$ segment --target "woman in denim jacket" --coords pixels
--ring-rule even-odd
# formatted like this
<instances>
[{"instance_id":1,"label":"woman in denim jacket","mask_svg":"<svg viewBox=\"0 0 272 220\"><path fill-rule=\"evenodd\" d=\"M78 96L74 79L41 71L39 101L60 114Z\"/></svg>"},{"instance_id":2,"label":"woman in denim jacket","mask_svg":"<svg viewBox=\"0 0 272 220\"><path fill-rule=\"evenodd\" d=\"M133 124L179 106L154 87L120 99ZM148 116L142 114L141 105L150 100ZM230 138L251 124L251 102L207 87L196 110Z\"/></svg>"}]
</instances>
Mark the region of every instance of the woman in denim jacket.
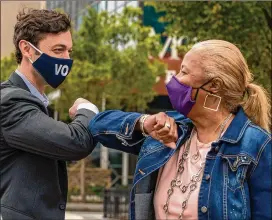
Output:
<instances>
[{"instance_id":1,"label":"woman in denim jacket","mask_svg":"<svg viewBox=\"0 0 272 220\"><path fill-rule=\"evenodd\" d=\"M251 74L244 58L238 48L229 42L218 40L211 40L198 43L185 55L179 73L171 79L167 86L170 101L177 112L168 112L155 115L142 115L138 113L127 113L119 111L107 111L99 114L91 121L89 128L96 140L108 147L139 155L131 193L130 214L130 219L210 219L214 220L229 219L271 219L271 159L270 108L269 100L263 88L253 83Z\"/></svg>"}]
</instances>

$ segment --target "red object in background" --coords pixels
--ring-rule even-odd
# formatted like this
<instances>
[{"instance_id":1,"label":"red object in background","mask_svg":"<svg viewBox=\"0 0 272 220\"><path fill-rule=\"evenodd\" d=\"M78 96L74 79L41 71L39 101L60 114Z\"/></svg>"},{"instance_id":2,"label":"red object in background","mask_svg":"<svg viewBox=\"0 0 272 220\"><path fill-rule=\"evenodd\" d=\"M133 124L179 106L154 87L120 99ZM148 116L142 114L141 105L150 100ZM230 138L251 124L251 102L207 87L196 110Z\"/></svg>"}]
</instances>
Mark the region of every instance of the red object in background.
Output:
<instances>
[{"instance_id":1,"label":"red object in background","mask_svg":"<svg viewBox=\"0 0 272 220\"><path fill-rule=\"evenodd\" d=\"M169 81L171 73L177 74L180 70L181 62L182 64L182 60L181 58L177 60L178 59L171 59L171 57L166 57L162 59L159 59L168 66L167 67L166 72L164 76L160 77L159 81L154 85L154 89L158 95L168 95L166 88L166 79L168 79Z\"/></svg>"}]
</instances>

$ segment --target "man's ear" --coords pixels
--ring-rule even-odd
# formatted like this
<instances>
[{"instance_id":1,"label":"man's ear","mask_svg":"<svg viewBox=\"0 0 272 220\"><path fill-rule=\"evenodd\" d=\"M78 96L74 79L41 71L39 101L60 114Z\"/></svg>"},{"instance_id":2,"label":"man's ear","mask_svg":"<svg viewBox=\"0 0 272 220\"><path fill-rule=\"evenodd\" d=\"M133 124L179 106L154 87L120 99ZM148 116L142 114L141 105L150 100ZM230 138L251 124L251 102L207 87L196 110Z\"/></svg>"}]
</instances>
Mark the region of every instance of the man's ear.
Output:
<instances>
[{"instance_id":1,"label":"man's ear","mask_svg":"<svg viewBox=\"0 0 272 220\"><path fill-rule=\"evenodd\" d=\"M208 84L209 88L208 90L212 92L214 94L218 93L221 89L223 85L223 83L222 79L218 78L214 78L216 79L213 79L209 85Z\"/></svg>"},{"instance_id":2,"label":"man's ear","mask_svg":"<svg viewBox=\"0 0 272 220\"><path fill-rule=\"evenodd\" d=\"M19 45L19 47L23 57L26 57L32 59L32 57L33 51L31 54L31 48L27 41L23 40L20 40Z\"/></svg>"}]
</instances>

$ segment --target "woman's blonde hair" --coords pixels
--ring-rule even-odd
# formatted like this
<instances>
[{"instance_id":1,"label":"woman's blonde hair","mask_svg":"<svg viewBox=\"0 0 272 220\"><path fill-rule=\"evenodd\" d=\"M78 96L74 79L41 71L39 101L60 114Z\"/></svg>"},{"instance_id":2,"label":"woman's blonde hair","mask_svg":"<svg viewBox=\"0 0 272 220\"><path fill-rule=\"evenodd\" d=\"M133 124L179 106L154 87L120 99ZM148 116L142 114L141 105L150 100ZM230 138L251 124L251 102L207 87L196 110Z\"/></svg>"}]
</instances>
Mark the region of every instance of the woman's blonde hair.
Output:
<instances>
[{"instance_id":1,"label":"woman's blonde hair","mask_svg":"<svg viewBox=\"0 0 272 220\"><path fill-rule=\"evenodd\" d=\"M245 59L239 49L231 43L221 40L208 40L195 44L192 48L190 52L196 52L201 58L201 65L208 79L215 78L219 78L223 81L222 90L220 91L220 95L225 106L223 106L231 112L236 112L239 106L242 106L248 117L256 124L270 132L271 119L270 110L271 106L268 94L264 88L252 82L253 80L253 76L249 69Z\"/></svg>"}]
</instances>

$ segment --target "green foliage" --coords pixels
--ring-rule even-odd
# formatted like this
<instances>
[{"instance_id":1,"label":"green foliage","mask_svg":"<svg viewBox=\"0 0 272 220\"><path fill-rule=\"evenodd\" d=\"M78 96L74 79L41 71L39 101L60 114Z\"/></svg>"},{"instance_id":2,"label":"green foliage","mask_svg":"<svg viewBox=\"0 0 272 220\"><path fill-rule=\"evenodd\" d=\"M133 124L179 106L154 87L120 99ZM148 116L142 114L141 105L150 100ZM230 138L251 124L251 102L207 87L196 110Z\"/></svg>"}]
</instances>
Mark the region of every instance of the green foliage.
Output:
<instances>
[{"instance_id":1,"label":"green foliage","mask_svg":"<svg viewBox=\"0 0 272 220\"><path fill-rule=\"evenodd\" d=\"M142 12L139 8L125 8L122 14L111 15L106 12L97 13L94 9L89 8L88 13L84 18L81 28L74 36L74 50L73 54L74 64L72 71L67 79L61 87L62 97L58 102L57 106L62 113L68 112L68 108L77 97L83 97L93 102L101 109L102 97L106 97L106 109L121 109L129 111L142 111L147 107L147 103L151 101L155 95L153 88L157 76L164 73L164 65L157 61L150 62L147 56L157 54L160 46L158 36L150 36L150 28L144 27L139 18Z\"/></svg>"},{"instance_id":2,"label":"green foliage","mask_svg":"<svg viewBox=\"0 0 272 220\"><path fill-rule=\"evenodd\" d=\"M102 196L103 192L105 188L104 186L94 185L95 186L89 185L87 187L86 193L87 191L87 194L92 195Z\"/></svg>"},{"instance_id":3,"label":"green foliage","mask_svg":"<svg viewBox=\"0 0 272 220\"><path fill-rule=\"evenodd\" d=\"M220 39L230 41L239 47L247 60L250 67L255 76L255 80L262 84L270 91L271 87L271 76L272 72L271 61L271 2L241 2L237 1L219 2L207 1L209 2L157 2L147 3L156 7L157 11L166 11L166 16L162 18L162 21L171 22L167 29L167 34L174 34L180 36L187 36L190 40L187 42L192 45L194 37L199 41L210 39Z\"/></svg>"},{"instance_id":4,"label":"green foliage","mask_svg":"<svg viewBox=\"0 0 272 220\"><path fill-rule=\"evenodd\" d=\"M16 59L15 58L14 54L12 54L8 57L5 57L1 59L1 70L0 79L1 79L0 81L2 82L6 80L7 80L11 73L15 71L17 67Z\"/></svg>"},{"instance_id":5,"label":"green foliage","mask_svg":"<svg viewBox=\"0 0 272 220\"><path fill-rule=\"evenodd\" d=\"M129 111L142 111L147 107L147 103L151 101L155 94L153 88L157 76L165 73L165 65L155 60L151 62L148 60L150 55L156 56L160 48L159 36L150 36L150 28L143 26L140 17L142 13L141 9L137 8L125 8L121 14L111 15L106 12L97 13L94 9L89 8L87 15L83 18L83 22L79 31L73 31L74 38L73 53L72 57L74 61L72 71L64 82L60 87L61 91L61 98L53 103L56 109L59 110L62 120L68 120L68 111L75 100L79 97L85 98L96 104L101 111L102 96L106 98L106 109L121 109ZM15 58L12 56L1 60L1 79L7 79L11 72L16 69ZM49 86L46 93L53 91Z\"/></svg>"}]
</instances>

